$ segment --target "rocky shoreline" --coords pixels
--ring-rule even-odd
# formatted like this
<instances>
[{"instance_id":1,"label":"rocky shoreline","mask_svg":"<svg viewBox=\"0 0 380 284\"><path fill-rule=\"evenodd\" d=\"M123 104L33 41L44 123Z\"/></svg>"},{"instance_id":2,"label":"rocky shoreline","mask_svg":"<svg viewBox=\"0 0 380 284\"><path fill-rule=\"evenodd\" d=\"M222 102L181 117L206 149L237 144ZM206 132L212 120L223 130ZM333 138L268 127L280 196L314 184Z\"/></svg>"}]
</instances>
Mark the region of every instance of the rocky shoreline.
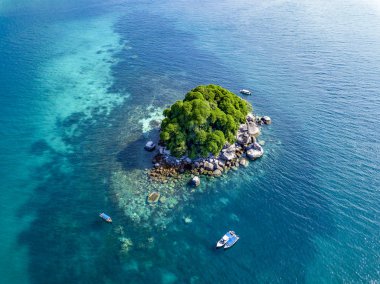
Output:
<instances>
[{"instance_id":1,"label":"rocky shoreline","mask_svg":"<svg viewBox=\"0 0 380 284\"><path fill-rule=\"evenodd\" d=\"M186 156L179 158L171 156L169 151L162 145L158 147L157 152L152 161L154 166L148 173L151 180L156 182L165 183L169 180L176 180L180 179L182 174L187 173L194 175L190 182L193 186L198 186L200 183L199 175L204 175L218 177L232 169L236 169L241 166L246 168L251 160L259 159L264 153L263 146L264 142L258 143L256 138L261 134L258 125L267 124L271 124L271 119L267 116L260 117L249 114L246 118L246 123L240 125L236 135L236 142L232 144L226 144L218 156L211 155L207 158L198 158L193 160ZM154 143L150 141L146 144L152 146ZM147 150L152 151L150 146Z\"/></svg>"}]
</instances>

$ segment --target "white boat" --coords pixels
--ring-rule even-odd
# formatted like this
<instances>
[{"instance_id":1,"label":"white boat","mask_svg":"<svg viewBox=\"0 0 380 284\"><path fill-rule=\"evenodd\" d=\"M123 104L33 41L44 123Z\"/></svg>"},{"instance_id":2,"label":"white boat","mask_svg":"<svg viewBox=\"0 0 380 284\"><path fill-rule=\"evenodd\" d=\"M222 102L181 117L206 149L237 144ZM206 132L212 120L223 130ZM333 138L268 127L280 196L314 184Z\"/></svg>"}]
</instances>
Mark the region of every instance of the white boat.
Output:
<instances>
[{"instance_id":1,"label":"white boat","mask_svg":"<svg viewBox=\"0 0 380 284\"><path fill-rule=\"evenodd\" d=\"M227 242L229 239L231 235L228 233L230 232L226 233L218 242L217 241L216 248L220 248L224 246Z\"/></svg>"},{"instance_id":2,"label":"white boat","mask_svg":"<svg viewBox=\"0 0 380 284\"><path fill-rule=\"evenodd\" d=\"M233 246L239 239L239 238L234 231L229 231L217 242L216 247L216 248L220 248L223 247L226 249Z\"/></svg>"},{"instance_id":3,"label":"white boat","mask_svg":"<svg viewBox=\"0 0 380 284\"><path fill-rule=\"evenodd\" d=\"M111 217L104 213L100 213L99 216L101 218L105 221L109 223L112 223L112 221Z\"/></svg>"},{"instance_id":4,"label":"white boat","mask_svg":"<svg viewBox=\"0 0 380 284\"><path fill-rule=\"evenodd\" d=\"M241 88L240 93L246 95L251 95L252 94L251 91L250 91L246 89L242 89Z\"/></svg>"},{"instance_id":5,"label":"white boat","mask_svg":"<svg viewBox=\"0 0 380 284\"><path fill-rule=\"evenodd\" d=\"M230 239L229 237L229 239L224 246L225 249L227 249L231 247L238 241L240 237L238 235L234 234L233 235Z\"/></svg>"}]
</instances>

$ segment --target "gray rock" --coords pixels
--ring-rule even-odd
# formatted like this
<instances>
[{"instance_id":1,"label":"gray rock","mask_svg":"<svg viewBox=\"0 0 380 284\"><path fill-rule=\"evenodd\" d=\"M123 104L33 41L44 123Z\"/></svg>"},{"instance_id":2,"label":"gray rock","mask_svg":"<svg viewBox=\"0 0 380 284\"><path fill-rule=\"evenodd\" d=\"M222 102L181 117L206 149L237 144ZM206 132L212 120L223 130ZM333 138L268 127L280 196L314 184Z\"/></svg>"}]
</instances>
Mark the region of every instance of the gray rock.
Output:
<instances>
[{"instance_id":1,"label":"gray rock","mask_svg":"<svg viewBox=\"0 0 380 284\"><path fill-rule=\"evenodd\" d=\"M260 119L266 124L271 124L271 118L269 116L265 116Z\"/></svg>"},{"instance_id":2,"label":"gray rock","mask_svg":"<svg viewBox=\"0 0 380 284\"><path fill-rule=\"evenodd\" d=\"M207 161L205 162L204 163L204 169L208 171L213 171L214 169L214 164L211 163Z\"/></svg>"},{"instance_id":3,"label":"gray rock","mask_svg":"<svg viewBox=\"0 0 380 284\"><path fill-rule=\"evenodd\" d=\"M241 124L239 128L239 132L247 132L248 131L247 124Z\"/></svg>"},{"instance_id":4,"label":"gray rock","mask_svg":"<svg viewBox=\"0 0 380 284\"><path fill-rule=\"evenodd\" d=\"M225 162L222 160L218 160L218 164L219 166L224 167L225 166Z\"/></svg>"},{"instance_id":5,"label":"gray rock","mask_svg":"<svg viewBox=\"0 0 380 284\"><path fill-rule=\"evenodd\" d=\"M213 176L221 176L222 174L221 170L217 169L214 171L213 172Z\"/></svg>"},{"instance_id":6,"label":"gray rock","mask_svg":"<svg viewBox=\"0 0 380 284\"><path fill-rule=\"evenodd\" d=\"M251 136L258 136L260 133L260 131L256 124L257 123L251 122L249 122L248 125L248 134Z\"/></svg>"},{"instance_id":7,"label":"gray rock","mask_svg":"<svg viewBox=\"0 0 380 284\"><path fill-rule=\"evenodd\" d=\"M260 148L255 148L249 149L246 153L247 157L252 160L259 158L263 155L263 150L261 146L259 144Z\"/></svg>"},{"instance_id":8,"label":"gray rock","mask_svg":"<svg viewBox=\"0 0 380 284\"><path fill-rule=\"evenodd\" d=\"M153 141L148 141L145 146L145 148L144 146L145 150L149 151L153 151L155 149L156 145Z\"/></svg>"},{"instance_id":9,"label":"gray rock","mask_svg":"<svg viewBox=\"0 0 380 284\"><path fill-rule=\"evenodd\" d=\"M249 164L248 160L244 158L242 158L239 160L239 164L242 166L247 167Z\"/></svg>"},{"instance_id":10,"label":"gray rock","mask_svg":"<svg viewBox=\"0 0 380 284\"><path fill-rule=\"evenodd\" d=\"M223 152L221 157L226 160L228 161L232 160L236 158L236 156L235 152Z\"/></svg>"},{"instance_id":11,"label":"gray rock","mask_svg":"<svg viewBox=\"0 0 380 284\"><path fill-rule=\"evenodd\" d=\"M255 118L253 114L248 114L246 118L246 119L248 122L252 122L255 121Z\"/></svg>"},{"instance_id":12,"label":"gray rock","mask_svg":"<svg viewBox=\"0 0 380 284\"><path fill-rule=\"evenodd\" d=\"M194 176L190 181L190 183L191 185L196 187L200 185L200 178L198 176Z\"/></svg>"},{"instance_id":13,"label":"gray rock","mask_svg":"<svg viewBox=\"0 0 380 284\"><path fill-rule=\"evenodd\" d=\"M251 138L249 134L245 133L240 135L237 138L237 142L242 145L249 144L251 142Z\"/></svg>"},{"instance_id":14,"label":"gray rock","mask_svg":"<svg viewBox=\"0 0 380 284\"><path fill-rule=\"evenodd\" d=\"M164 154L165 148L166 147L159 146L158 149L159 154L162 154L160 155Z\"/></svg>"},{"instance_id":15,"label":"gray rock","mask_svg":"<svg viewBox=\"0 0 380 284\"><path fill-rule=\"evenodd\" d=\"M221 158L228 161L232 160L236 158L236 147L234 143L227 148L222 150Z\"/></svg>"}]
</instances>

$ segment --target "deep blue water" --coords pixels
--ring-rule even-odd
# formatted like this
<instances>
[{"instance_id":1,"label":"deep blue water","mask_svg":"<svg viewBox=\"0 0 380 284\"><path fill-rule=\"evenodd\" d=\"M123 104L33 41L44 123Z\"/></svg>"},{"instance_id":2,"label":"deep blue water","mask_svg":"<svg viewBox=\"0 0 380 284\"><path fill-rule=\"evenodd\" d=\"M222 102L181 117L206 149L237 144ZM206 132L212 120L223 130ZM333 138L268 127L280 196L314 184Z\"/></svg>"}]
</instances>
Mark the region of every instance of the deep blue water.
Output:
<instances>
[{"instance_id":1,"label":"deep blue water","mask_svg":"<svg viewBox=\"0 0 380 284\"><path fill-rule=\"evenodd\" d=\"M89 0L73 1L6 1L0 3L0 144L1 224L0 222L0 283L222 283L380 283L380 121L380 5L374 1L264 1L163 1L159 2L114 0L101 3ZM216 180L202 180L202 187L189 195L160 189L166 197L174 196L180 202L171 209L162 204L152 209L143 202L146 195L142 171L150 165L150 154L143 151L142 146L148 137L156 137L157 131L149 129L149 120L196 85L215 83L235 91L244 88L253 89L254 95L248 98L257 113L271 115L274 124L262 129L265 155L248 167ZM237 231L242 238L233 249L223 252L213 250L214 243L228 228ZM113 217L115 223L111 226L98 221L97 213L104 210ZM132 241L128 252L121 252L121 236ZM189 216L193 221L188 224L182 220Z\"/></svg>"}]
</instances>

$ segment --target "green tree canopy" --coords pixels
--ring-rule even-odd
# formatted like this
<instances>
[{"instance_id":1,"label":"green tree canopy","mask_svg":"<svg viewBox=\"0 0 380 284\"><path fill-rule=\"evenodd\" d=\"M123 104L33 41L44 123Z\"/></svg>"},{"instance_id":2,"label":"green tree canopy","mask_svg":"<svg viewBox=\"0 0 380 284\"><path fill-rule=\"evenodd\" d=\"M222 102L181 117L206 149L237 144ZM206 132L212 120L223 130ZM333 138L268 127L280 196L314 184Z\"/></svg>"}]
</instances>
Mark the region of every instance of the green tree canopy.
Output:
<instances>
[{"instance_id":1,"label":"green tree canopy","mask_svg":"<svg viewBox=\"0 0 380 284\"><path fill-rule=\"evenodd\" d=\"M246 101L226 89L216 85L202 85L195 88L186 94L184 100L175 102L170 108L164 110L165 119L162 121L161 128L160 138L168 148L174 156L179 157L186 154L192 158L199 157L207 157L210 153L217 155L221 150L227 141L231 143L235 142L236 137L236 133L240 124L245 122L245 118L252 109L252 106Z\"/></svg>"}]
</instances>

